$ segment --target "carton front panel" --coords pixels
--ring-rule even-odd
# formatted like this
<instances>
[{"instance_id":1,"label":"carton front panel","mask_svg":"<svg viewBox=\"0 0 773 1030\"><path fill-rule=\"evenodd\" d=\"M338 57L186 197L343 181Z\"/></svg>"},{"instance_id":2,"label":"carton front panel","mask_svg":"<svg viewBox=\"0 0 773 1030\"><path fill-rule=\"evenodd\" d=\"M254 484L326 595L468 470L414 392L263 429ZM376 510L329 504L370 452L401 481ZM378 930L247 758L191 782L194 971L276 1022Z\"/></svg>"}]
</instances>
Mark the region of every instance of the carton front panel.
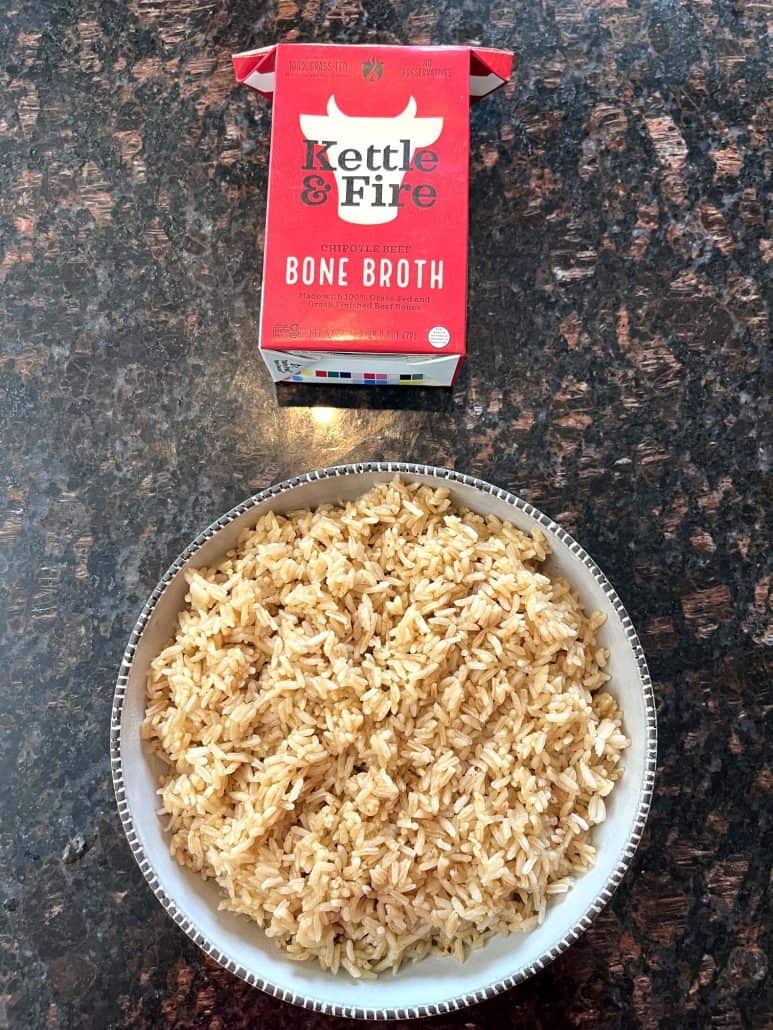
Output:
<instances>
[{"instance_id":1,"label":"carton front panel","mask_svg":"<svg viewBox=\"0 0 773 1030\"><path fill-rule=\"evenodd\" d=\"M469 55L464 49L280 46L277 53L261 331L263 348L311 347L315 350L338 349L463 354L466 300L469 134Z\"/></svg>"}]
</instances>

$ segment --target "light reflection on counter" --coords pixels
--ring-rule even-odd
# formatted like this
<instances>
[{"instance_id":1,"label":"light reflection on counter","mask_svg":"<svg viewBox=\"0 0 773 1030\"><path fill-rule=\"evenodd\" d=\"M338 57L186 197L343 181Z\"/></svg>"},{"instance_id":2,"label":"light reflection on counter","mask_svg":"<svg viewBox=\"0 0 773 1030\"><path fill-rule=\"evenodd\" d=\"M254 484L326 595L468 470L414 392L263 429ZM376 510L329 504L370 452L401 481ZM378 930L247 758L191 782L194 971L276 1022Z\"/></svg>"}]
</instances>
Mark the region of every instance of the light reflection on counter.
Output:
<instances>
[{"instance_id":1,"label":"light reflection on counter","mask_svg":"<svg viewBox=\"0 0 773 1030\"><path fill-rule=\"evenodd\" d=\"M313 421L322 426L328 426L340 418L340 412L331 407L313 407L311 410L311 417Z\"/></svg>"}]
</instances>

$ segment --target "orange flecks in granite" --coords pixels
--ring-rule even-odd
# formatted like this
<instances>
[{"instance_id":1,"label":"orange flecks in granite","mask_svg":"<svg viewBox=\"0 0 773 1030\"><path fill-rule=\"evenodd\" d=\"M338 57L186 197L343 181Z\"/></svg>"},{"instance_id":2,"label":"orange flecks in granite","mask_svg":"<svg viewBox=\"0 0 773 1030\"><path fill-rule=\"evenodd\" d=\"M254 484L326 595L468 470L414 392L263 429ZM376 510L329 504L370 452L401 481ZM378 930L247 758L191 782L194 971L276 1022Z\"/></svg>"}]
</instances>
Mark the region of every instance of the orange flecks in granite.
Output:
<instances>
[{"instance_id":1,"label":"orange flecks in granite","mask_svg":"<svg viewBox=\"0 0 773 1030\"><path fill-rule=\"evenodd\" d=\"M677 645L677 636L672 617L667 616L652 617L644 626L641 633L643 645L647 654L665 654L671 652Z\"/></svg>"},{"instance_id":2,"label":"orange flecks in granite","mask_svg":"<svg viewBox=\"0 0 773 1030\"><path fill-rule=\"evenodd\" d=\"M714 182L724 178L734 178L739 175L743 166L743 157L737 146L731 142L725 146L712 151L712 155L715 165Z\"/></svg>"},{"instance_id":3,"label":"orange flecks in granite","mask_svg":"<svg viewBox=\"0 0 773 1030\"><path fill-rule=\"evenodd\" d=\"M714 633L721 624L733 621L732 599L729 589L724 583L695 591L681 599L682 611L686 622L693 633L700 638L704 638Z\"/></svg>"},{"instance_id":4,"label":"orange flecks in granite","mask_svg":"<svg viewBox=\"0 0 773 1030\"><path fill-rule=\"evenodd\" d=\"M659 162L668 170L674 172L682 170L686 162L688 151L683 137L670 115L655 115L645 118L645 123Z\"/></svg>"}]
</instances>

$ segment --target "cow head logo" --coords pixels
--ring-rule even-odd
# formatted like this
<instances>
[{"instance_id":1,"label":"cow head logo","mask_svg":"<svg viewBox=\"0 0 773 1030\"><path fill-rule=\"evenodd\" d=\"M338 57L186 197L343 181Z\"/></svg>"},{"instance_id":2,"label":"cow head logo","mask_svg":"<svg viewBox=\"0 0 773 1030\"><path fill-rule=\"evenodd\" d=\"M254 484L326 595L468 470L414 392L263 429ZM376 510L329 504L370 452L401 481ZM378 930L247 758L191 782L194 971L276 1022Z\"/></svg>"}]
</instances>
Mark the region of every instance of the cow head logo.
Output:
<instances>
[{"instance_id":1,"label":"cow head logo","mask_svg":"<svg viewBox=\"0 0 773 1030\"><path fill-rule=\"evenodd\" d=\"M326 115L300 115L300 125L306 147L305 169L333 173L338 197L338 216L345 222L364 225L384 224L395 219L400 209L411 202L420 208L434 205L435 188L427 183L403 182L406 172L423 175L433 173L439 160L434 152L426 149L438 139L443 129L443 117L418 117L416 101L412 96L403 111L392 117L366 116L348 116L340 110L334 96L329 97ZM317 199L306 202L323 204L330 188L321 175L304 179L307 195L315 191Z\"/></svg>"}]
</instances>

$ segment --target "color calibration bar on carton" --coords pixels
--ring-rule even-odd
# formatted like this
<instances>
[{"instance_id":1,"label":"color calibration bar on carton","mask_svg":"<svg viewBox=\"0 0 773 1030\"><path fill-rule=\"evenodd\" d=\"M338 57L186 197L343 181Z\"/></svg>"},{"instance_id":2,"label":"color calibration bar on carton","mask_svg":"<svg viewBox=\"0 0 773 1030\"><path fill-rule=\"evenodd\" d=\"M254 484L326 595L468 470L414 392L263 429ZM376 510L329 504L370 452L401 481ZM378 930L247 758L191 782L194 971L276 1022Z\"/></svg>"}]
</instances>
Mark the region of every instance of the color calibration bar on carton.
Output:
<instances>
[{"instance_id":1,"label":"color calibration bar on carton","mask_svg":"<svg viewBox=\"0 0 773 1030\"><path fill-rule=\"evenodd\" d=\"M300 374L292 375L289 379L294 382L305 382L322 379L333 380L344 380L347 384L358 385L421 385L424 381L424 375L420 373L403 374L359 372L315 370L307 369Z\"/></svg>"}]
</instances>

